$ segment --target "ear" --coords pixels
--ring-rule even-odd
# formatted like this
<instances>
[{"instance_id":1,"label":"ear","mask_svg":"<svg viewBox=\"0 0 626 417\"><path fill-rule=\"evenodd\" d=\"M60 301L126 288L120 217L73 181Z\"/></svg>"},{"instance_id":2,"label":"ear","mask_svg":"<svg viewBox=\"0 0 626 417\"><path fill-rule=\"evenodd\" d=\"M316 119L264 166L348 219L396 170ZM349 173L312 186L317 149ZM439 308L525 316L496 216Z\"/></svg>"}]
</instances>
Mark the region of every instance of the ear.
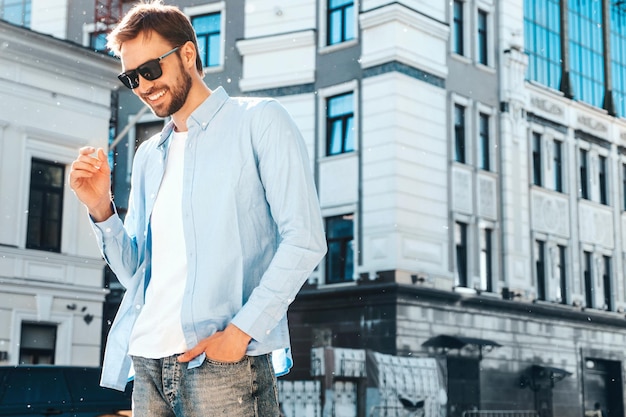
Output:
<instances>
[{"instance_id":1,"label":"ear","mask_svg":"<svg viewBox=\"0 0 626 417\"><path fill-rule=\"evenodd\" d=\"M187 41L186 43L182 45L180 49L181 53L181 58L183 62L184 66L192 70L195 70L195 64L197 52L195 46L191 41Z\"/></svg>"}]
</instances>

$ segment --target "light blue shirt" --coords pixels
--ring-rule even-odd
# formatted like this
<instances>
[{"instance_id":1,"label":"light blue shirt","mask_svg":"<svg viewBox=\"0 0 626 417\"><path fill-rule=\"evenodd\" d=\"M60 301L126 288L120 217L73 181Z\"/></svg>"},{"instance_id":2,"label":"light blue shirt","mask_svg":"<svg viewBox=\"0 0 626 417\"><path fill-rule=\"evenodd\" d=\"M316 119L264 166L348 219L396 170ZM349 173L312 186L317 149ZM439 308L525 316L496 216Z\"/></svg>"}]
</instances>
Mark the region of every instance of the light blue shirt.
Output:
<instances>
[{"instance_id":1,"label":"light blue shirt","mask_svg":"<svg viewBox=\"0 0 626 417\"><path fill-rule=\"evenodd\" d=\"M182 203L184 237L186 242L188 271L181 314L181 322L186 343L190 347L232 323L252 337L246 354L254 356L285 349L287 356L284 372L291 366L290 348L286 312L301 287L326 252L326 243L317 195L304 142L293 120L279 103L270 99L232 98L220 87L191 114L187 122L188 136L184 159ZM109 334L105 354L101 384L107 387L124 390L132 363L127 354L129 340L134 323L143 306L145 289L149 284L151 273L150 217L163 175L173 123L169 122L162 132L139 146L134 160L128 211L123 223L116 213L106 221L93 224L102 253L126 291ZM190 362L189 367L200 366L206 357L201 355Z\"/></svg>"}]
</instances>

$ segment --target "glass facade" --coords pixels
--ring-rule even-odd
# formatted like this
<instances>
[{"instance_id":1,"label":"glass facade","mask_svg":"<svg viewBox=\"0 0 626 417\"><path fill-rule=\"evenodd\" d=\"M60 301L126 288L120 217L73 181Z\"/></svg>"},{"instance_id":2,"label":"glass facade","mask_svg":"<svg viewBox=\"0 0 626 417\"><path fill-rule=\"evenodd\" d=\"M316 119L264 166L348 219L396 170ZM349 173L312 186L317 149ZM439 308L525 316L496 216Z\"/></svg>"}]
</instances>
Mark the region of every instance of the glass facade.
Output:
<instances>
[{"instance_id":1,"label":"glass facade","mask_svg":"<svg viewBox=\"0 0 626 417\"><path fill-rule=\"evenodd\" d=\"M597 107L603 107L605 85L604 68L603 24L602 15L602 0L569 0L568 16L569 20L569 40L571 75L571 80L574 92L574 98L581 100Z\"/></svg>"},{"instance_id":2,"label":"glass facade","mask_svg":"<svg viewBox=\"0 0 626 417\"><path fill-rule=\"evenodd\" d=\"M606 1L610 21L605 21L603 11L603 0L524 0L524 26L525 48L529 58L527 78L554 89L560 89L568 96L599 108L604 108L619 117L626 117L626 3L622 1ZM561 60L566 58L569 64L569 80L561 80L562 72ZM561 26L562 17L568 21L568 33L562 33ZM567 51L561 51L563 41L567 46ZM610 86L607 81L609 76L606 68L610 68ZM610 46L605 45L605 38L609 38Z\"/></svg>"},{"instance_id":3,"label":"glass facade","mask_svg":"<svg viewBox=\"0 0 626 417\"><path fill-rule=\"evenodd\" d=\"M610 11L611 39L611 61L613 92L613 97L616 113L620 117L626 118L626 3L616 1L612 3Z\"/></svg>"},{"instance_id":4,"label":"glass facade","mask_svg":"<svg viewBox=\"0 0 626 417\"><path fill-rule=\"evenodd\" d=\"M559 0L524 0L524 16L525 48L529 58L527 78L549 87L558 90L561 79L561 58L562 54L560 42L561 30Z\"/></svg>"}]
</instances>

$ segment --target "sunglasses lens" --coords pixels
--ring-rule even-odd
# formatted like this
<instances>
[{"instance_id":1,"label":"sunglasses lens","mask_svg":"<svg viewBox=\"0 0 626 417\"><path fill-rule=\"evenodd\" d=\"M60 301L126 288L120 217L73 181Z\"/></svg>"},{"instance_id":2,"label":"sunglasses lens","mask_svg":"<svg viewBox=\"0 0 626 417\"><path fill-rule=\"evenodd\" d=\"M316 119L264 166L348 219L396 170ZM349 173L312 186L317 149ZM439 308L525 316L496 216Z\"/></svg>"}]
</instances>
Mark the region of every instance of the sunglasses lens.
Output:
<instances>
[{"instance_id":1,"label":"sunglasses lens","mask_svg":"<svg viewBox=\"0 0 626 417\"><path fill-rule=\"evenodd\" d=\"M137 71L144 79L151 81L159 78L162 74L161 66L160 65L159 60L155 59L147 62L139 67L138 66Z\"/></svg>"},{"instance_id":2,"label":"sunglasses lens","mask_svg":"<svg viewBox=\"0 0 626 417\"><path fill-rule=\"evenodd\" d=\"M127 88L132 89L137 88L139 84L138 75L136 70L132 70L134 71L129 71L118 75L118 78Z\"/></svg>"}]
</instances>

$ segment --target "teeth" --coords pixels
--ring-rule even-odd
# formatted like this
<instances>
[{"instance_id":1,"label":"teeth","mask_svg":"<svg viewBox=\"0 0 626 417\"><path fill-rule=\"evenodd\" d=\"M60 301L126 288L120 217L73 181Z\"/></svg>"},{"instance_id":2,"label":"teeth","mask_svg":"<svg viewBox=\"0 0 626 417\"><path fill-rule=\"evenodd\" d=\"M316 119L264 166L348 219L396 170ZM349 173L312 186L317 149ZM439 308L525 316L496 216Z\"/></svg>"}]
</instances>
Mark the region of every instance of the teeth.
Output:
<instances>
[{"instance_id":1,"label":"teeth","mask_svg":"<svg viewBox=\"0 0 626 417\"><path fill-rule=\"evenodd\" d=\"M149 100L154 101L158 99L164 95L165 94L165 90L163 90L158 93L150 96L148 96Z\"/></svg>"}]
</instances>

